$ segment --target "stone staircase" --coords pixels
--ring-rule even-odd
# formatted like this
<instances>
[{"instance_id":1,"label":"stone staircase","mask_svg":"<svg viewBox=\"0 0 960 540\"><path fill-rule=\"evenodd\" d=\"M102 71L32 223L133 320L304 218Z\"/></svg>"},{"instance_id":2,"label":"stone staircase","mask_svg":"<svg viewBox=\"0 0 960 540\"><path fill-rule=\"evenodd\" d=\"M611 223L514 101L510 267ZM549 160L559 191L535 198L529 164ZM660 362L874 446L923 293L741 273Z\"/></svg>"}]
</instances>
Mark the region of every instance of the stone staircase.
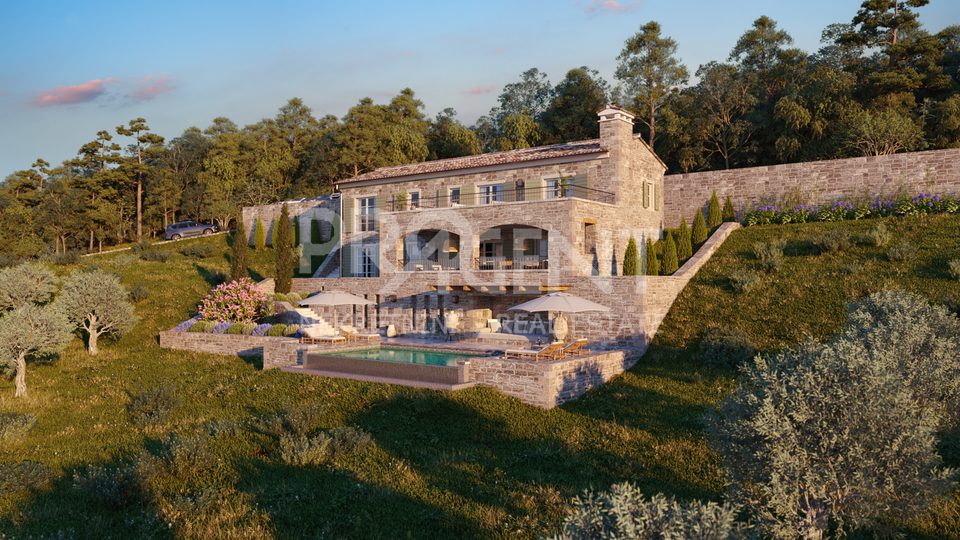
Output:
<instances>
[{"instance_id":1,"label":"stone staircase","mask_svg":"<svg viewBox=\"0 0 960 540\"><path fill-rule=\"evenodd\" d=\"M324 335L335 335L339 332L320 315L312 309L308 307L298 307L293 310L302 318L302 325L310 325L319 330Z\"/></svg>"}]
</instances>

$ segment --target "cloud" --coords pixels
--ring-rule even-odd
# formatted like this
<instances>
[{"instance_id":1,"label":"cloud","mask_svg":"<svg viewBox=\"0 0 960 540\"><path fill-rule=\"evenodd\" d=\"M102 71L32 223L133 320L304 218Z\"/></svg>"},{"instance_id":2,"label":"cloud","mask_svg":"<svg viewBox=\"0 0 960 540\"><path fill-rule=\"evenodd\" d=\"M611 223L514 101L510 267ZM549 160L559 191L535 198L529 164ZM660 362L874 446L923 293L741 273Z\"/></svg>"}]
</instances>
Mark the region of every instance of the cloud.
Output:
<instances>
[{"instance_id":1,"label":"cloud","mask_svg":"<svg viewBox=\"0 0 960 540\"><path fill-rule=\"evenodd\" d=\"M151 75L147 75L135 83L135 91L125 96L137 100L150 100L160 95L172 91L178 87L170 83L177 79L162 75L156 78Z\"/></svg>"},{"instance_id":2,"label":"cloud","mask_svg":"<svg viewBox=\"0 0 960 540\"><path fill-rule=\"evenodd\" d=\"M609 13L618 14L624 14L633 12L640 8L641 2L637 1L633 1L628 5L621 5L614 0L590 0L590 4L584 7L584 12L593 15ZM574 2L573 5L581 6L580 2Z\"/></svg>"},{"instance_id":3,"label":"cloud","mask_svg":"<svg viewBox=\"0 0 960 540\"><path fill-rule=\"evenodd\" d=\"M87 102L95 100L106 92L105 84L110 83L118 82L118 80L113 78L93 80L74 86L62 86L52 90L41 91L31 103L33 105L39 107L74 104Z\"/></svg>"},{"instance_id":4,"label":"cloud","mask_svg":"<svg viewBox=\"0 0 960 540\"><path fill-rule=\"evenodd\" d=\"M487 87L479 87L464 91L463 93L468 94L486 94L491 92L496 89L496 85L492 85Z\"/></svg>"}]
</instances>

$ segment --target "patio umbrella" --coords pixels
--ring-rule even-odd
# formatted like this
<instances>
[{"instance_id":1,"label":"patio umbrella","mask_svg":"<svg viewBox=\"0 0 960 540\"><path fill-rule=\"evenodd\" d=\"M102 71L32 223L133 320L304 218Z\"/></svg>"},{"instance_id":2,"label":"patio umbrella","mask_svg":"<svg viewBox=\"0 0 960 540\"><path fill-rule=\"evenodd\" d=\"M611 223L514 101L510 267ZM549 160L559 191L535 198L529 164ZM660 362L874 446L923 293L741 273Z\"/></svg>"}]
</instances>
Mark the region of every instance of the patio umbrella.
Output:
<instances>
[{"instance_id":1,"label":"patio umbrella","mask_svg":"<svg viewBox=\"0 0 960 540\"><path fill-rule=\"evenodd\" d=\"M610 311L610 308L571 294L557 291L507 309L509 310L521 310L530 312L543 311L569 312L573 313L593 311ZM567 325L561 314L554 323L554 334L561 340L566 337Z\"/></svg>"},{"instance_id":2,"label":"patio umbrella","mask_svg":"<svg viewBox=\"0 0 960 540\"><path fill-rule=\"evenodd\" d=\"M337 291L325 291L302 300L296 303L303 305L309 305L330 306L334 306L334 327L338 327L338 319L336 306L341 305L370 305L376 303L361 297L348 293Z\"/></svg>"}]
</instances>

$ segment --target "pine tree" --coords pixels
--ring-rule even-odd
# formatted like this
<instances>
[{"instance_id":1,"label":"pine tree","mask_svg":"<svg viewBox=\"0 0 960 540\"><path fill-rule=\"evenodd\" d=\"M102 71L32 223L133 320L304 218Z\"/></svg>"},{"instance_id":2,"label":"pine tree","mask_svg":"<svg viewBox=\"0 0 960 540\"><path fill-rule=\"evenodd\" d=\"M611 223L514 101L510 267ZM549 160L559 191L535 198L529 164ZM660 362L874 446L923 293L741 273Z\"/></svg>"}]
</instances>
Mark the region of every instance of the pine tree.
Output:
<instances>
[{"instance_id":1,"label":"pine tree","mask_svg":"<svg viewBox=\"0 0 960 540\"><path fill-rule=\"evenodd\" d=\"M640 270L639 266L639 257L637 245L634 236L631 234L625 253L624 258L622 275L628 276L633 275L638 275Z\"/></svg>"},{"instance_id":2,"label":"pine tree","mask_svg":"<svg viewBox=\"0 0 960 540\"><path fill-rule=\"evenodd\" d=\"M692 239L691 232L686 223L685 217L681 216L681 223L678 232L678 244L677 248L678 260L682 261L688 259L692 256Z\"/></svg>"},{"instance_id":3,"label":"pine tree","mask_svg":"<svg viewBox=\"0 0 960 540\"><path fill-rule=\"evenodd\" d=\"M237 227L234 233L233 238L231 269L230 280L235 281L247 276L248 278L246 264L246 254L248 246L248 241L242 217L241 215L237 220Z\"/></svg>"},{"instance_id":4,"label":"pine tree","mask_svg":"<svg viewBox=\"0 0 960 540\"><path fill-rule=\"evenodd\" d=\"M691 238L693 244L700 244L706 241L708 234L705 220L703 214L702 209L698 209L693 222Z\"/></svg>"},{"instance_id":5,"label":"pine tree","mask_svg":"<svg viewBox=\"0 0 960 540\"><path fill-rule=\"evenodd\" d=\"M274 226L275 236L274 248L276 252L276 285L275 292L284 293L290 292L292 286L293 270L293 256L291 242L291 228L289 227L290 219L287 204L283 204L281 210L280 216L275 222Z\"/></svg>"},{"instance_id":6,"label":"pine tree","mask_svg":"<svg viewBox=\"0 0 960 540\"><path fill-rule=\"evenodd\" d=\"M672 234L668 232L664 244L663 264L662 273L664 275L670 275L677 271L679 267L677 255L677 245Z\"/></svg>"},{"instance_id":7,"label":"pine tree","mask_svg":"<svg viewBox=\"0 0 960 540\"><path fill-rule=\"evenodd\" d=\"M736 213L733 205L731 199L730 195L727 195L723 206L722 213L722 218L723 222L736 222Z\"/></svg>"},{"instance_id":8,"label":"pine tree","mask_svg":"<svg viewBox=\"0 0 960 540\"><path fill-rule=\"evenodd\" d=\"M659 263L657 255L657 249L652 239L648 238L646 246L646 275L656 276L660 274L659 267Z\"/></svg>"},{"instance_id":9,"label":"pine tree","mask_svg":"<svg viewBox=\"0 0 960 540\"><path fill-rule=\"evenodd\" d=\"M255 227L254 236L254 246L257 251L262 251L266 246L266 240L264 228L263 223L260 217L258 215Z\"/></svg>"},{"instance_id":10,"label":"pine tree","mask_svg":"<svg viewBox=\"0 0 960 540\"><path fill-rule=\"evenodd\" d=\"M708 204L707 223L708 227L712 229L718 226L722 223L722 213L719 201L715 190L714 190Z\"/></svg>"}]
</instances>

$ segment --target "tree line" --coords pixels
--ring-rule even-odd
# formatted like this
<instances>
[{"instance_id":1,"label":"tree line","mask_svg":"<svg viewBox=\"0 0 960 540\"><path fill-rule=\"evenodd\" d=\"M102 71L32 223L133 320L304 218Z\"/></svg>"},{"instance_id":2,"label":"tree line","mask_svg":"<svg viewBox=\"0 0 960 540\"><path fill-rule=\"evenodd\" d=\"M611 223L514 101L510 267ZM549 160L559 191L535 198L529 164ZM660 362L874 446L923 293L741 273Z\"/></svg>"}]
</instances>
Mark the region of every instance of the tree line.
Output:
<instances>
[{"instance_id":1,"label":"tree line","mask_svg":"<svg viewBox=\"0 0 960 540\"><path fill-rule=\"evenodd\" d=\"M793 38L767 16L757 18L735 43L725 62L710 61L691 74L677 54L677 44L652 20L627 39L619 56L613 87L588 66L571 69L556 86L536 67L521 73L519 81L505 85L495 107L467 128L449 107L430 119L411 88L404 89L385 105L364 97L341 118L329 114L319 118L298 97L288 101L275 116L241 128L228 118L216 117L206 129L191 127L169 141L152 132L142 117L111 130L103 130L57 168L40 158L29 169L13 172L0 183L0 225L8 232L0 238L0 253L21 259L78 249L91 250L156 236L167 224L184 219L211 220L228 229L241 207L329 193L335 181L387 166L595 138L599 136L596 111L613 102L637 114L636 129L675 173L818 160L960 146L960 25L949 26L935 35L924 30L914 10L930 0L867 0L849 23L829 25L822 33L822 47L812 54L793 47Z\"/></svg>"}]
</instances>

